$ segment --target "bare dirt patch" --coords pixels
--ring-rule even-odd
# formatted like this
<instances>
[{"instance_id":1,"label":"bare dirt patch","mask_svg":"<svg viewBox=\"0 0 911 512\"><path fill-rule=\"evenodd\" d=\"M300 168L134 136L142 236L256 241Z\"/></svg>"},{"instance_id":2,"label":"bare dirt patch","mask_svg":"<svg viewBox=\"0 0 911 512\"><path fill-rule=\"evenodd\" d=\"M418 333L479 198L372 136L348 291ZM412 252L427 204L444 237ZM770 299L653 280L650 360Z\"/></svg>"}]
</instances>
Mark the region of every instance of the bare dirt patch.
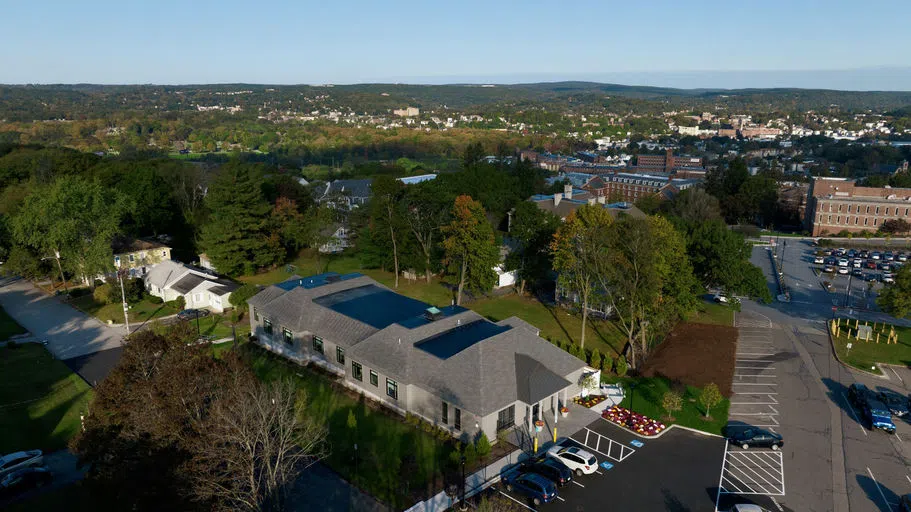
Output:
<instances>
[{"instance_id":1,"label":"bare dirt patch","mask_svg":"<svg viewBox=\"0 0 911 512\"><path fill-rule=\"evenodd\" d=\"M670 380L701 388L710 383L715 383L726 398L731 396L736 354L737 329L731 326L690 323L684 323L677 326L647 360L641 373L645 377L662 376Z\"/></svg>"}]
</instances>

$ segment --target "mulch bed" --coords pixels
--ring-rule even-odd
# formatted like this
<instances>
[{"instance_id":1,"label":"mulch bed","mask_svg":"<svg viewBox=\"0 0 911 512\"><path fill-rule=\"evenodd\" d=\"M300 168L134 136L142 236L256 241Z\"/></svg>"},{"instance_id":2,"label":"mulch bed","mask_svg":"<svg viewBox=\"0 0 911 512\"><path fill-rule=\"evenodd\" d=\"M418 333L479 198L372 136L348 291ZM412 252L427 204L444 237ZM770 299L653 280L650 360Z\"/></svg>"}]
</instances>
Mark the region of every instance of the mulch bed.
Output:
<instances>
[{"instance_id":1,"label":"mulch bed","mask_svg":"<svg viewBox=\"0 0 911 512\"><path fill-rule=\"evenodd\" d=\"M606 400L606 397L602 395L589 395L585 399L578 397L573 397L573 402L577 404L585 407L590 408Z\"/></svg>"},{"instance_id":2,"label":"mulch bed","mask_svg":"<svg viewBox=\"0 0 911 512\"><path fill-rule=\"evenodd\" d=\"M714 382L725 397L731 397L736 353L737 328L729 326L691 323L684 323L678 325L648 358L641 372L644 377L662 376L670 380L701 388L710 383Z\"/></svg>"}]
</instances>

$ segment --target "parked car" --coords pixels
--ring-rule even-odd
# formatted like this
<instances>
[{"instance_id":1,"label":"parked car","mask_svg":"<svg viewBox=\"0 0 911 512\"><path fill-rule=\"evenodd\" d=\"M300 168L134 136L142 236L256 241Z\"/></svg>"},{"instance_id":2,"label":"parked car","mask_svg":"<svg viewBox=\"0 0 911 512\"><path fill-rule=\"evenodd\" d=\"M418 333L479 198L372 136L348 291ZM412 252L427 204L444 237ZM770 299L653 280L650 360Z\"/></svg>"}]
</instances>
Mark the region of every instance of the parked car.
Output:
<instances>
[{"instance_id":1,"label":"parked car","mask_svg":"<svg viewBox=\"0 0 911 512\"><path fill-rule=\"evenodd\" d=\"M540 460L533 460L524 462L519 466L519 471L525 473L535 473L542 476L555 483L558 487L562 487L572 481L572 471L555 458L550 457L546 457Z\"/></svg>"},{"instance_id":2,"label":"parked car","mask_svg":"<svg viewBox=\"0 0 911 512\"><path fill-rule=\"evenodd\" d=\"M730 435L729 440L731 443L739 446L745 450L754 447L767 447L777 451L783 444L783 439L781 435L767 430L756 428L747 428L749 429L739 430Z\"/></svg>"},{"instance_id":3,"label":"parked car","mask_svg":"<svg viewBox=\"0 0 911 512\"><path fill-rule=\"evenodd\" d=\"M848 272L850 272L848 267L840 267L842 266L838 267L838 273L845 275L850 273Z\"/></svg>"},{"instance_id":4,"label":"parked car","mask_svg":"<svg viewBox=\"0 0 911 512\"><path fill-rule=\"evenodd\" d=\"M13 453L0 457L0 478L16 470L43 465L43 452L40 450L32 450L28 451L22 451Z\"/></svg>"},{"instance_id":5,"label":"parked car","mask_svg":"<svg viewBox=\"0 0 911 512\"><path fill-rule=\"evenodd\" d=\"M894 275L889 272L884 272L882 275L882 282L887 284L894 283Z\"/></svg>"},{"instance_id":6,"label":"parked car","mask_svg":"<svg viewBox=\"0 0 911 512\"><path fill-rule=\"evenodd\" d=\"M874 260L880 260L881 258L881 253L875 251L871 253L870 258Z\"/></svg>"},{"instance_id":7,"label":"parked car","mask_svg":"<svg viewBox=\"0 0 911 512\"><path fill-rule=\"evenodd\" d=\"M187 320L206 317L210 314L210 311L203 309L186 309L181 311L177 314L177 318L181 320Z\"/></svg>"},{"instance_id":8,"label":"parked car","mask_svg":"<svg viewBox=\"0 0 911 512\"><path fill-rule=\"evenodd\" d=\"M877 267L876 261L870 260L866 262L866 268L875 270Z\"/></svg>"},{"instance_id":9,"label":"parked car","mask_svg":"<svg viewBox=\"0 0 911 512\"><path fill-rule=\"evenodd\" d=\"M814 264L824 264L825 260L826 259L822 256L815 256L814 259Z\"/></svg>"},{"instance_id":10,"label":"parked car","mask_svg":"<svg viewBox=\"0 0 911 512\"><path fill-rule=\"evenodd\" d=\"M908 415L909 411L909 401L907 397L892 390L882 390L878 393L878 397L883 404L885 404L893 416L904 417Z\"/></svg>"},{"instance_id":11,"label":"parked car","mask_svg":"<svg viewBox=\"0 0 911 512\"><path fill-rule=\"evenodd\" d=\"M849 260L844 258L842 258L838 260L838 266L843 267L847 267L849 264Z\"/></svg>"},{"instance_id":12,"label":"parked car","mask_svg":"<svg viewBox=\"0 0 911 512\"><path fill-rule=\"evenodd\" d=\"M856 255L856 251L852 249L849 249L846 254L849 258L854 258Z\"/></svg>"},{"instance_id":13,"label":"parked car","mask_svg":"<svg viewBox=\"0 0 911 512\"><path fill-rule=\"evenodd\" d=\"M728 303L728 299L725 295L718 293L717 293L713 295L713 301L717 303Z\"/></svg>"},{"instance_id":14,"label":"parked car","mask_svg":"<svg viewBox=\"0 0 911 512\"><path fill-rule=\"evenodd\" d=\"M865 259L869 257L869 252L866 250L861 250L859 254L859 257Z\"/></svg>"},{"instance_id":15,"label":"parked car","mask_svg":"<svg viewBox=\"0 0 911 512\"><path fill-rule=\"evenodd\" d=\"M833 257L830 257L826 259L825 264L827 265L836 266L837 264L837 259Z\"/></svg>"},{"instance_id":16,"label":"parked car","mask_svg":"<svg viewBox=\"0 0 911 512\"><path fill-rule=\"evenodd\" d=\"M855 268L861 268L863 264L863 261L860 259L854 259L852 262L852 266Z\"/></svg>"},{"instance_id":17,"label":"parked car","mask_svg":"<svg viewBox=\"0 0 911 512\"><path fill-rule=\"evenodd\" d=\"M586 474L591 474L596 471L598 466L597 459L590 453L574 446L570 447L565 447L558 444L548 449L547 456L555 458L579 476Z\"/></svg>"},{"instance_id":18,"label":"parked car","mask_svg":"<svg viewBox=\"0 0 911 512\"><path fill-rule=\"evenodd\" d=\"M823 269L823 271L827 273L831 273L835 272L835 267L828 265L826 265Z\"/></svg>"},{"instance_id":19,"label":"parked car","mask_svg":"<svg viewBox=\"0 0 911 512\"><path fill-rule=\"evenodd\" d=\"M528 497L536 506L544 503L548 503L554 500L557 494L556 485L549 480L535 473L522 473L515 477L506 479L506 487L507 491L521 494Z\"/></svg>"},{"instance_id":20,"label":"parked car","mask_svg":"<svg viewBox=\"0 0 911 512\"><path fill-rule=\"evenodd\" d=\"M838 248L837 250L836 248L836 254L839 256L845 255L846 249L842 248Z\"/></svg>"},{"instance_id":21,"label":"parked car","mask_svg":"<svg viewBox=\"0 0 911 512\"><path fill-rule=\"evenodd\" d=\"M879 265L879 269L887 271L891 269L891 267L889 263L880 263Z\"/></svg>"},{"instance_id":22,"label":"parked car","mask_svg":"<svg viewBox=\"0 0 911 512\"><path fill-rule=\"evenodd\" d=\"M904 253L900 253L899 255L898 253L897 259L902 262L906 262L908 259L908 255Z\"/></svg>"},{"instance_id":23,"label":"parked car","mask_svg":"<svg viewBox=\"0 0 911 512\"><path fill-rule=\"evenodd\" d=\"M861 277L863 276L863 272L862 269L858 268L855 268L852 273L853 273L853 275L857 277Z\"/></svg>"},{"instance_id":24,"label":"parked car","mask_svg":"<svg viewBox=\"0 0 911 512\"><path fill-rule=\"evenodd\" d=\"M881 402L873 392L868 389L865 385L858 383L854 383L849 387L848 394L849 400L857 406L861 411L865 419L870 422L871 429L879 429L891 434L895 433L896 427L892 421L890 413L886 405Z\"/></svg>"},{"instance_id":25,"label":"parked car","mask_svg":"<svg viewBox=\"0 0 911 512\"><path fill-rule=\"evenodd\" d=\"M900 499L900 508L901 512L911 512L911 494L904 494Z\"/></svg>"},{"instance_id":26,"label":"parked car","mask_svg":"<svg viewBox=\"0 0 911 512\"><path fill-rule=\"evenodd\" d=\"M49 483L52 479L52 475L48 469L42 466L34 466L15 470L5 475L0 481L0 494L7 496L11 496L33 488L40 487Z\"/></svg>"},{"instance_id":27,"label":"parked car","mask_svg":"<svg viewBox=\"0 0 911 512\"><path fill-rule=\"evenodd\" d=\"M882 255L882 259L888 261L892 261L894 258L894 256L892 252L886 252Z\"/></svg>"},{"instance_id":28,"label":"parked car","mask_svg":"<svg viewBox=\"0 0 911 512\"><path fill-rule=\"evenodd\" d=\"M869 273L865 275L865 280L870 282L874 282L878 280L877 274L873 273Z\"/></svg>"}]
</instances>

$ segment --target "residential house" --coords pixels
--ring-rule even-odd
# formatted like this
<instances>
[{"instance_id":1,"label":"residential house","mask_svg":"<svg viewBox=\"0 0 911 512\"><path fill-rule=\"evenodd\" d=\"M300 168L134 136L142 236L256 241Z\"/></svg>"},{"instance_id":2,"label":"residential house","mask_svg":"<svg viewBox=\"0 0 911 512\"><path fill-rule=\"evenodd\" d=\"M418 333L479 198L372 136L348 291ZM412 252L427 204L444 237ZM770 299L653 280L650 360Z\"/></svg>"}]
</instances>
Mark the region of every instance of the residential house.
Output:
<instances>
[{"instance_id":1,"label":"residential house","mask_svg":"<svg viewBox=\"0 0 911 512\"><path fill-rule=\"evenodd\" d=\"M579 381L586 367L584 362L539 337L537 329L515 316L495 323L470 310L456 306L438 308L396 293L364 275L327 273L308 277L296 277L265 289L249 300L251 332L257 344L299 363L319 365L341 376L345 385L402 414L411 413L449 431L453 436L472 439L482 431L492 440L498 432L518 424L530 429L534 420L555 412L580 392Z\"/></svg>"},{"instance_id":2,"label":"residential house","mask_svg":"<svg viewBox=\"0 0 911 512\"><path fill-rule=\"evenodd\" d=\"M217 269L210 259L206 253L200 253L199 256L199 265L202 269L207 270L213 272L217 272Z\"/></svg>"},{"instance_id":3,"label":"residential house","mask_svg":"<svg viewBox=\"0 0 911 512\"><path fill-rule=\"evenodd\" d=\"M351 246L351 233L349 229L343 226L336 226L331 232L331 234L326 242L320 245L318 249L320 253L329 254L335 254L340 253Z\"/></svg>"},{"instance_id":4,"label":"residential house","mask_svg":"<svg viewBox=\"0 0 911 512\"><path fill-rule=\"evenodd\" d=\"M157 241L144 239L137 239L126 237L116 237L112 243L114 266L117 270L128 269L131 277L145 275L150 267L163 261L171 260L171 254L172 248Z\"/></svg>"},{"instance_id":5,"label":"residential house","mask_svg":"<svg viewBox=\"0 0 911 512\"><path fill-rule=\"evenodd\" d=\"M321 204L328 204L333 206L338 209L349 210L366 204L369 200L372 194L372 179L352 179L350 180L337 180L326 183L323 187L316 187L317 193L316 201Z\"/></svg>"},{"instance_id":6,"label":"residential house","mask_svg":"<svg viewBox=\"0 0 911 512\"><path fill-rule=\"evenodd\" d=\"M231 307L230 299L231 293L240 286L236 282L226 279L216 277L202 270L198 270L175 261L169 260L153 266L144 277L145 288L148 293L167 301L175 300L179 297L183 297L187 308L206 309L219 313Z\"/></svg>"}]
</instances>

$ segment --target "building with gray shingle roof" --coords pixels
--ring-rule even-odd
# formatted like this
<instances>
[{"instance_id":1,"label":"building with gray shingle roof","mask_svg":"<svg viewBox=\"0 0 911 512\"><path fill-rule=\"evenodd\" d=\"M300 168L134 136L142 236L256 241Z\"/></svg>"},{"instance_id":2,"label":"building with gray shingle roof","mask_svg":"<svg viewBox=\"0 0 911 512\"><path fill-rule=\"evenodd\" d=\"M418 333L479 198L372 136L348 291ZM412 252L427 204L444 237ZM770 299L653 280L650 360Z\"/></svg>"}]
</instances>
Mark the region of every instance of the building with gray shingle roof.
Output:
<instances>
[{"instance_id":1,"label":"building with gray shingle roof","mask_svg":"<svg viewBox=\"0 0 911 512\"><path fill-rule=\"evenodd\" d=\"M251 330L258 344L303 364L316 363L342 376L345 384L402 413L409 412L450 431L453 435L473 437L483 430L493 440L498 431L519 423L531 428L531 421L550 411L554 415L578 390L585 363L539 337L537 329L515 316L495 323L468 309L455 306L438 308L398 294L364 275L327 273L304 278L297 277L267 288L249 300Z\"/></svg>"},{"instance_id":2,"label":"building with gray shingle roof","mask_svg":"<svg viewBox=\"0 0 911 512\"><path fill-rule=\"evenodd\" d=\"M237 283L228 279L220 278L173 260L165 260L152 267L143 278L146 291L150 294L166 301L175 300L179 297L183 297L187 308L205 308L220 313L231 306L230 301L230 294L239 287Z\"/></svg>"}]
</instances>

